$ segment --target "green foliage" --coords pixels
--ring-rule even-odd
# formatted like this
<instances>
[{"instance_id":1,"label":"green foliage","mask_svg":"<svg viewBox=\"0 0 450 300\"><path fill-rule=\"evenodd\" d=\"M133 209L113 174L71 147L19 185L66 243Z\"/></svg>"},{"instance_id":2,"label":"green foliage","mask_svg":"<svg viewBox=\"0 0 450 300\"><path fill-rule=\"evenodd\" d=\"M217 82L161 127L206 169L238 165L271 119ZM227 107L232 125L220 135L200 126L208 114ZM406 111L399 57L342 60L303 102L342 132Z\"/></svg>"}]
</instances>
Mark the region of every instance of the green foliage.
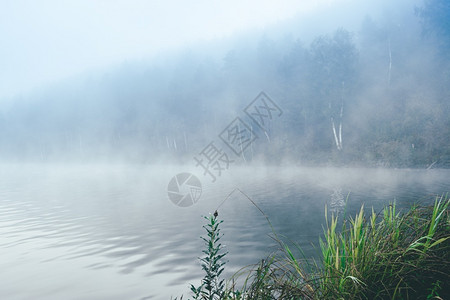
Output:
<instances>
[{"instance_id":1,"label":"green foliage","mask_svg":"<svg viewBox=\"0 0 450 300\"><path fill-rule=\"evenodd\" d=\"M219 242L222 236L220 233L219 225L224 221L218 221L217 218L218 214L216 213L207 217L203 217L209 222L203 227L206 231L207 235L206 237L201 237L205 244L205 250L201 251L206 255L203 258L199 258L202 264L202 268L205 273L205 275L200 286L198 287L191 285L191 290L194 295L194 299L208 299L206 300L223 299L225 296L225 291L224 280L220 278L221 275L224 270L225 263L223 260L227 253L222 251L222 244Z\"/></svg>"},{"instance_id":2,"label":"green foliage","mask_svg":"<svg viewBox=\"0 0 450 300\"><path fill-rule=\"evenodd\" d=\"M202 267L206 274L199 288L192 287L195 299L355 299L442 299L450 296L450 216L449 211L450 199L440 196L432 207L414 206L404 214L398 213L395 203L388 205L377 215L373 210L367 215L363 205L354 218L343 219L341 226L337 216L325 214L326 226L324 230L324 238L320 239L321 259L318 263L308 260L302 254L299 259L287 244L280 240L275 233L275 238L280 246L280 251L273 254L248 271L244 268L236 277L248 274L241 289L237 290L233 276L232 284L225 288L224 281L219 279L224 263L219 261L226 254L219 254L220 250L218 227L221 222L212 216L206 218L209 223L205 227L208 237L204 239L206 247L205 256L202 260ZM303 253L297 246L295 253Z\"/></svg>"},{"instance_id":3,"label":"green foliage","mask_svg":"<svg viewBox=\"0 0 450 300\"><path fill-rule=\"evenodd\" d=\"M450 254L450 229L448 225L449 218L448 207L450 200L440 197L432 208L414 207L404 215L397 213L395 204L390 205L383 210L381 220L377 221L377 215L372 211L367 222L363 207L354 219L350 218L348 222L344 221L341 231L337 231L338 217L332 217L325 233L325 241L321 242L321 247L323 255L323 270L320 289L322 297L350 299L424 299L428 294L428 289L433 287L433 293L437 292L436 281L450 282Z\"/></svg>"}]
</instances>

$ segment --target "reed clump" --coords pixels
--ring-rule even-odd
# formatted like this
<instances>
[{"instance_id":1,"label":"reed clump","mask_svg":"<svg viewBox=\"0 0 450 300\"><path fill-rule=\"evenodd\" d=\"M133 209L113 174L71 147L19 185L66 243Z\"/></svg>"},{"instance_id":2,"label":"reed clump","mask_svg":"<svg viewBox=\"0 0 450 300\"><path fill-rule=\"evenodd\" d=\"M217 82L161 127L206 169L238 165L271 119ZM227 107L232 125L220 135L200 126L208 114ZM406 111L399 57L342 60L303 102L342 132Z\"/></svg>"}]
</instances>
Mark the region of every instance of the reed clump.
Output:
<instances>
[{"instance_id":1,"label":"reed clump","mask_svg":"<svg viewBox=\"0 0 450 300\"><path fill-rule=\"evenodd\" d=\"M337 216L325 214L326 225L323 236L319 241L321 258L313 261L301 255L297 257L288 245L274 233L274 237L280 246L280 250L266 258L250 269L246 268L228 281L227 285L219 284L219 290L212 294L194 292L195 299L417 299L450 299L450 221L449 208L450 200L446 197L439 197L432 206L427 207L414 205L404 213L398 212L395 203L385 207L380 213L366 213L363 206L355 216L341 220ZM243 284L237 289L235 278L244 275L246 276ZM223 271L224 262L217 260L219 269ZM210 218L210 224L221 224L216 220ZM216 238L207 229L209 238ZM213 252L217 257L224 258L217 252ZM296 245L298 253L302 253L300 248ZM206 238L207 245L211 249L211 245ZM206 264L212 260L201 260ZM206 250L205 255L212 251Z\"/></svg>"},{"instance_id":2,"label":"reed clump","mask_svg":"<svg viewBox=\"0 0 450 300\"><path fill-rule=\"evenodd\" d=\"M322 254L322 268L318 279L317 296L321 299L430 299L434 297L448 297L450 278L450 237L449 200L441 197L430 207L413 206L410 210L403 214L397 212L395 204L385 207L380 217L372 210L371 214L367 216L362 208L355 218L344 220L341 231L337 230L338 218L333 216L327 222L324 239L320 243Z\"/></svg>"}]
</instances>

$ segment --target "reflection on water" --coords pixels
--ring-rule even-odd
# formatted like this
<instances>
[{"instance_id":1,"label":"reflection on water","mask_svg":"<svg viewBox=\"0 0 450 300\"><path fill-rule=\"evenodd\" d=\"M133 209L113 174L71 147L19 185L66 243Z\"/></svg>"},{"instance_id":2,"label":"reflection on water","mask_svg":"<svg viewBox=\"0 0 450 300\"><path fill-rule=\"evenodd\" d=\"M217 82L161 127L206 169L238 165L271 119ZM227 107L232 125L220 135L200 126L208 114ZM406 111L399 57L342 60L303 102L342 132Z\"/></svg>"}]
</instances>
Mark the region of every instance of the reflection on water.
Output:
<instances>
[{"instance_id":1,"label":"reflection on water","mask_svg":"<svg viewBox=\"0 0 450 300\"><path fill-rule=\"evenodd\" d=\"M330 211L336 214L337 214L343 211L345 206L345 200L343 195L342 190L340 187L337 187L333 188L333 193L331 194L330 205Z\"/></svg>"},{"instance_id":2,"label":"reflection on water","mask_svg":"<svg viewBox=\"0 0 450 300\"><path fill-rule=\"evenodd\" d=\"M166 192L167 183L180 167L94 166L8 165L0 169L0 259L0 299L166 299L188 293L188 283L197 284L202 276L197 257L201 255L202 216L214 211L234 188L240 188L268 215L276 231L289 239L299 243L308 255L315 253L312 243L316 243L321 232L325 205L336 214L344 209L349 213L355 213L362 203L379 209L385 204L395 200L401 208L409 206L412 200L426 202L431 201L435 195L450 191L449 170L392 170L252 168L235 168L232 175L212 184L205 183L202 197L196 205L188 208L178 208L168 200ZM270 236L271 231L265 218L244 195L234 192L220 208L219 214L225 221L222 228L224 235L223 242L229 251L227 269L229 276L243 266L255 263L265 255L278 248Z\"/></svg>"}]
</instances>

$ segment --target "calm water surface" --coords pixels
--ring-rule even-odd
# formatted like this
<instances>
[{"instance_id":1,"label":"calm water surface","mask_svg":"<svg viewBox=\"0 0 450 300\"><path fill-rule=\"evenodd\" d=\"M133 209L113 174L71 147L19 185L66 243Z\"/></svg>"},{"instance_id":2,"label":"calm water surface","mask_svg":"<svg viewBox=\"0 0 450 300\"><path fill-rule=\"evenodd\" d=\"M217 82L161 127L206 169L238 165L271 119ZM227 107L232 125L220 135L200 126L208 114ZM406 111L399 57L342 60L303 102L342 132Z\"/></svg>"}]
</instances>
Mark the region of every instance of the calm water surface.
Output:
<instances>
[{"instance_id":1,"label":"calm water surface","mask_svg":"<svg viewBox=\"0 0 450 300\"><path fill-rule=\"evenodd\" d=\"M362 204L379 210L384 204L394 201L401 207L406 208L413 202L431 203L436 196L450 191L450 170L393 170L371 169L287 168L236 167L213 182L199 174L203 187L202 197L197 204L187 208L176 207L167 197L167 185L171 177L190 168L185 166L95 165L2 165L0 171L0 299L168 299L172 296L189 295L189 283L197 285L203 275L196 257L201 256L203 216L219 208L219 216L226 221L222 225L223 241L228 251L227 275L231 275L241 267L256 263L267 254L278 249L270 236L271 232L264 215L243 195L236 191L224 202L227 196L237 187L247 194L269 217L277 233L300 244L308 256L316 253L313 247L322 231L325 204L329 210L342 212L348 197L346 212L354 214Z\"/></svg>"}]
</instances>

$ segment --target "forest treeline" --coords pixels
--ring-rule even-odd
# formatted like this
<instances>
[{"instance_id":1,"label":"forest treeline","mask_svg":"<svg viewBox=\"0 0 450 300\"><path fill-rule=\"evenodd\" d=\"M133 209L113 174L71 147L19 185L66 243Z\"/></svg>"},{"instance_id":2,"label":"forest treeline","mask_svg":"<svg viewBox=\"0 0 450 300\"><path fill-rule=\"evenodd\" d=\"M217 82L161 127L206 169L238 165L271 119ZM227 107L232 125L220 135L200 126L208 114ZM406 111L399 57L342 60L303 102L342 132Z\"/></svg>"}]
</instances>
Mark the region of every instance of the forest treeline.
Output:
<instances>
[{"instance_id":1,"label":"forest treeline","mask_svg":"<svg viewBox=\"0 0 450 300\"><path fill-rule=\"evenodd\" d=\"M252 126L243 110L263 90L282 110L282 116L270 121L270 126L262 130L255 127L256 141L241 154L243 161L261 160L271 163L287 161L308 165L322 164L403 167L450 167L450 4L444 0L426 0L421 7L398 12L380 20L367 16L356 32L339 27L333 32L318 35L308 43L295 36L295 28L283 35L260 34L247 39L236 39L222 55L197 49L185 50L163 62L129 62L101 74L75 78L36 93L18 97L0 111L0 156L2 160L57 161L86 161L122 159L127 161L151 163L162 159L183 162L188 161L212 141L227 149L218 136L231 121L238 117Z\"/></svg>"}]
</instances>

